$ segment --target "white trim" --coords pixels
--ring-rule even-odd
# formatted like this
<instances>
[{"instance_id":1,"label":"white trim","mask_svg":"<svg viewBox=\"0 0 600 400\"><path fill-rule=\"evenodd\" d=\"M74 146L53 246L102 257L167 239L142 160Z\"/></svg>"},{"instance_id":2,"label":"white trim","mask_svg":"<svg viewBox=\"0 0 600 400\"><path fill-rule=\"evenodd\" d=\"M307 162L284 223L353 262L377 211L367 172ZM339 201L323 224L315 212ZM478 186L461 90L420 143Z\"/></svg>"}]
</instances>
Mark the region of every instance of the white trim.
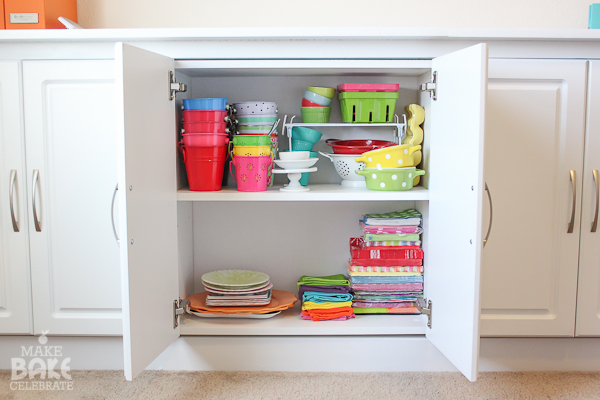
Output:
<instances>
[{"instance_id":1,"label":"white trim","mask_svg":"<svg viewBox=\"0 0 600 400\"><path fill-rule=\"evenodd\" d=\"M374 39L386 40L395 39L456 39L515 40L529 39L536 40L570 40L574 39L593 40L600 40L600 32L595 30L577 29L464 29L442 28L362 28L358 30L354 28L312 28L157 28L135 29L92 29L62 30L5 30L0 33L0 40L15 41L62 40L107 40L111 41L146 40L170 41L175 40L214 40L243 39L247 40L262 39L280 40L285 39L332 39L336 40L359 39L365 40Z\"/></svg>"}]
</instances>

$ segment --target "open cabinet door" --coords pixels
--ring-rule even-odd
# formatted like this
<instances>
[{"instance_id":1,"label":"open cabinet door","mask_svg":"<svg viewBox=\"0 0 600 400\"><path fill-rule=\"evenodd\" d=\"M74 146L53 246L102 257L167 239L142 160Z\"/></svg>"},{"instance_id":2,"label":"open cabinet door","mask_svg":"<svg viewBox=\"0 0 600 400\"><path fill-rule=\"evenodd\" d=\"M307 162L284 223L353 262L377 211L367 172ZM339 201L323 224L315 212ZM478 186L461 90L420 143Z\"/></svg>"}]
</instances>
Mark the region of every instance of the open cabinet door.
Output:
<instances>
[{"instance_id":1,"label":"open cabinet door","mask_svg":"<svg viewBox=\"0 0 600 400\"><path fill-rule=\"evenodd\" d=\"M485 189L483 178L484 124L487 83L487 45L481 44L433 60L432 69L436 74L436 99L431 101L429 138L431 146L429 164L429 248L436 250L429 252L426 262L425 294L432 303L431 326L426 335L437 348L471 381L476 380L479 354L480 276L482 195Z\"/></svg>"},{"instance_id":2,"label":"open cabinet door","mask_svg":"<svg viewBox=\"0 0 600 400\"><path fill-rule=\"evenodd\" d=\"M115 49L117 108L117 126L119 169L118 186L118 201L120 220L119 230L122 269L124 368L126 379L131 380L141 372L179 336L179 329L174 326L174 302L178 297L177 207L176 164L176 146L172 132L175 127L175 103L169 99L169 71L174 71L174 63L172 59L118 42Z\"/></svg>"}]
</instances>

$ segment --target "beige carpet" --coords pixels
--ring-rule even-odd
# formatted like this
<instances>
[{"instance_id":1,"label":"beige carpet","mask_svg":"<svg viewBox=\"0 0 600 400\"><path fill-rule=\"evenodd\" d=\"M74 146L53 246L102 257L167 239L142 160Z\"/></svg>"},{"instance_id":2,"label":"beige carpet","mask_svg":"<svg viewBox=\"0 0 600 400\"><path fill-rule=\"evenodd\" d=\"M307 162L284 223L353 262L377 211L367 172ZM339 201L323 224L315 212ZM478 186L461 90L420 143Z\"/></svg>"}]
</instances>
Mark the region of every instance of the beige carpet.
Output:
<instances>
[{"instance_id":1,"label":"beige carpet","mask_svg":"<svg viewBox=\"0 0 600 400\"><path fill-rule=\"evenodd\" d=\"M298 373L276 372L194 372L146 371L133 382L125 382L121 371L72 371L73 390L69 392L35 391L10 391L10 371L0 371L0 399L115 399L185 399L236 400L243 399L270 400L274 399L333 400L364 399L368 400L467 399L566 399L570 400L585 399L600 399L600 373L481 373L478 382L471 383L458 373Z\"/></svg>"}]
</instances>

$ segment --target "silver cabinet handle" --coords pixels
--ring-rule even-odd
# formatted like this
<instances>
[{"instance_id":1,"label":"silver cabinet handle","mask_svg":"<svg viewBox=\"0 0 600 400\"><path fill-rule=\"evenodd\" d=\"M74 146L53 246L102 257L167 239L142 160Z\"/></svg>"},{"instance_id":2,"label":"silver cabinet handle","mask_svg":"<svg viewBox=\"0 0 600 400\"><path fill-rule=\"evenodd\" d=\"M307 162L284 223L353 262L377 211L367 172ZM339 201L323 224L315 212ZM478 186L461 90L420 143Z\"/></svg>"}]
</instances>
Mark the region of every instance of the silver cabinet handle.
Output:
<instances>
[{"instance_id":1,"label":"silver cabinet handle","mask_svg":"<svg viewBox=\"0 0 600 400\"><path fill-rule=\"evenodd\" d=\"M33 176L32 201L32 205L33 213L35 228L37 232L41 232L42 228L41 227L41 222L38 217L37 211L36 200L36 196L37 188L39 185L39 170L35 169L33 172Z\"/></svg>"},{"instance_id":2,"label":"silver cabinet handle","mask_svg":"<svg viewBox=\"0 0 600 400\"><path fill-rule=\"evenodd\" d=\"M596 191L595 192L596 196L595 213L594 218L592 224L591 231L592 233L596 232L598 223L598 219L600 202L600 192L599 171L597 170L593 170L593 177L595 184Z\"/></svg>"},{"instance_id":3,"label":"silver cabinet handle","mask_svg":"<svg viewBox=\"0 0 600 400\"><path fill-rule=\"evenodd\" d=\"M575 219L576 203L576 174L574 170L570 170L570 178L572 186L572 206L570 222L569 223L567 233L573 233Z\"/></svg>"},{"instance_id":4,"label":"silver cabinet handle","mask_svg":"<svg viewBox=\"0 0 600 400\"><path fill-rule=\"evenodd\" d=\"M485 248L491 232L493 221L493 210L492 199L490 191L486 181L485 185L485 189L487 193L489 201L490 207L490 213L489 224L487 232L484 240L483 241L483 247Z\"/></svg>"},{"instance_id":5,"label":"silver cabinet handle","mask_svg":"<svg viewBox=\"0 0 600 400\"><path fill-rule=\"evenodd\" d=\"M11 170L9 189L10 208L12 223L14 232L19 232L20 230L19 226L19 222L16 217L14 207L14 188L16 184L18 193L17 170ZM17 203L17 209L19 208Z\"/></svg>"},{"instance_id":6,"label":"silver cabinet handle","mask_svg":"<svg viewBox=\"0 0 600 400\"><path fill-rule=\"evenodd\" d=\"M111 203L111 219L113 231L117 244L120 244L120 240L117 233L114 221L114 204L116 197L118 189L118 184L117 184L114 190L114 191Z\"/></svg>"}]
</instances>

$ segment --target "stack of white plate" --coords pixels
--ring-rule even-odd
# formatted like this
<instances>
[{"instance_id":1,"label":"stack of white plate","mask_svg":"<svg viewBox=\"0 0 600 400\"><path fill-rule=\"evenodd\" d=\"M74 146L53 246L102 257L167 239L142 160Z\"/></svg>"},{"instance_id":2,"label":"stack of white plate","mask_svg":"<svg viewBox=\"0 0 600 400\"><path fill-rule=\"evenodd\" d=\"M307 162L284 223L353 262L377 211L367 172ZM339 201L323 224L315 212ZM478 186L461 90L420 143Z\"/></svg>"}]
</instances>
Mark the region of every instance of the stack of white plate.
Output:
<instances>
[{"instance_id":1,"label":"stack of white plate","mask_svg":"<svg viewBox=\"0 0 600 400\"><path fill-rule=\"evenodd\" d=\"M268 275L261 272L246 270L217 270L202 275L202 282L208 294L206 298L206 304L210 306L241 306L268 305L271 301L272 284Z\"/></svg>"}]
</instances>

